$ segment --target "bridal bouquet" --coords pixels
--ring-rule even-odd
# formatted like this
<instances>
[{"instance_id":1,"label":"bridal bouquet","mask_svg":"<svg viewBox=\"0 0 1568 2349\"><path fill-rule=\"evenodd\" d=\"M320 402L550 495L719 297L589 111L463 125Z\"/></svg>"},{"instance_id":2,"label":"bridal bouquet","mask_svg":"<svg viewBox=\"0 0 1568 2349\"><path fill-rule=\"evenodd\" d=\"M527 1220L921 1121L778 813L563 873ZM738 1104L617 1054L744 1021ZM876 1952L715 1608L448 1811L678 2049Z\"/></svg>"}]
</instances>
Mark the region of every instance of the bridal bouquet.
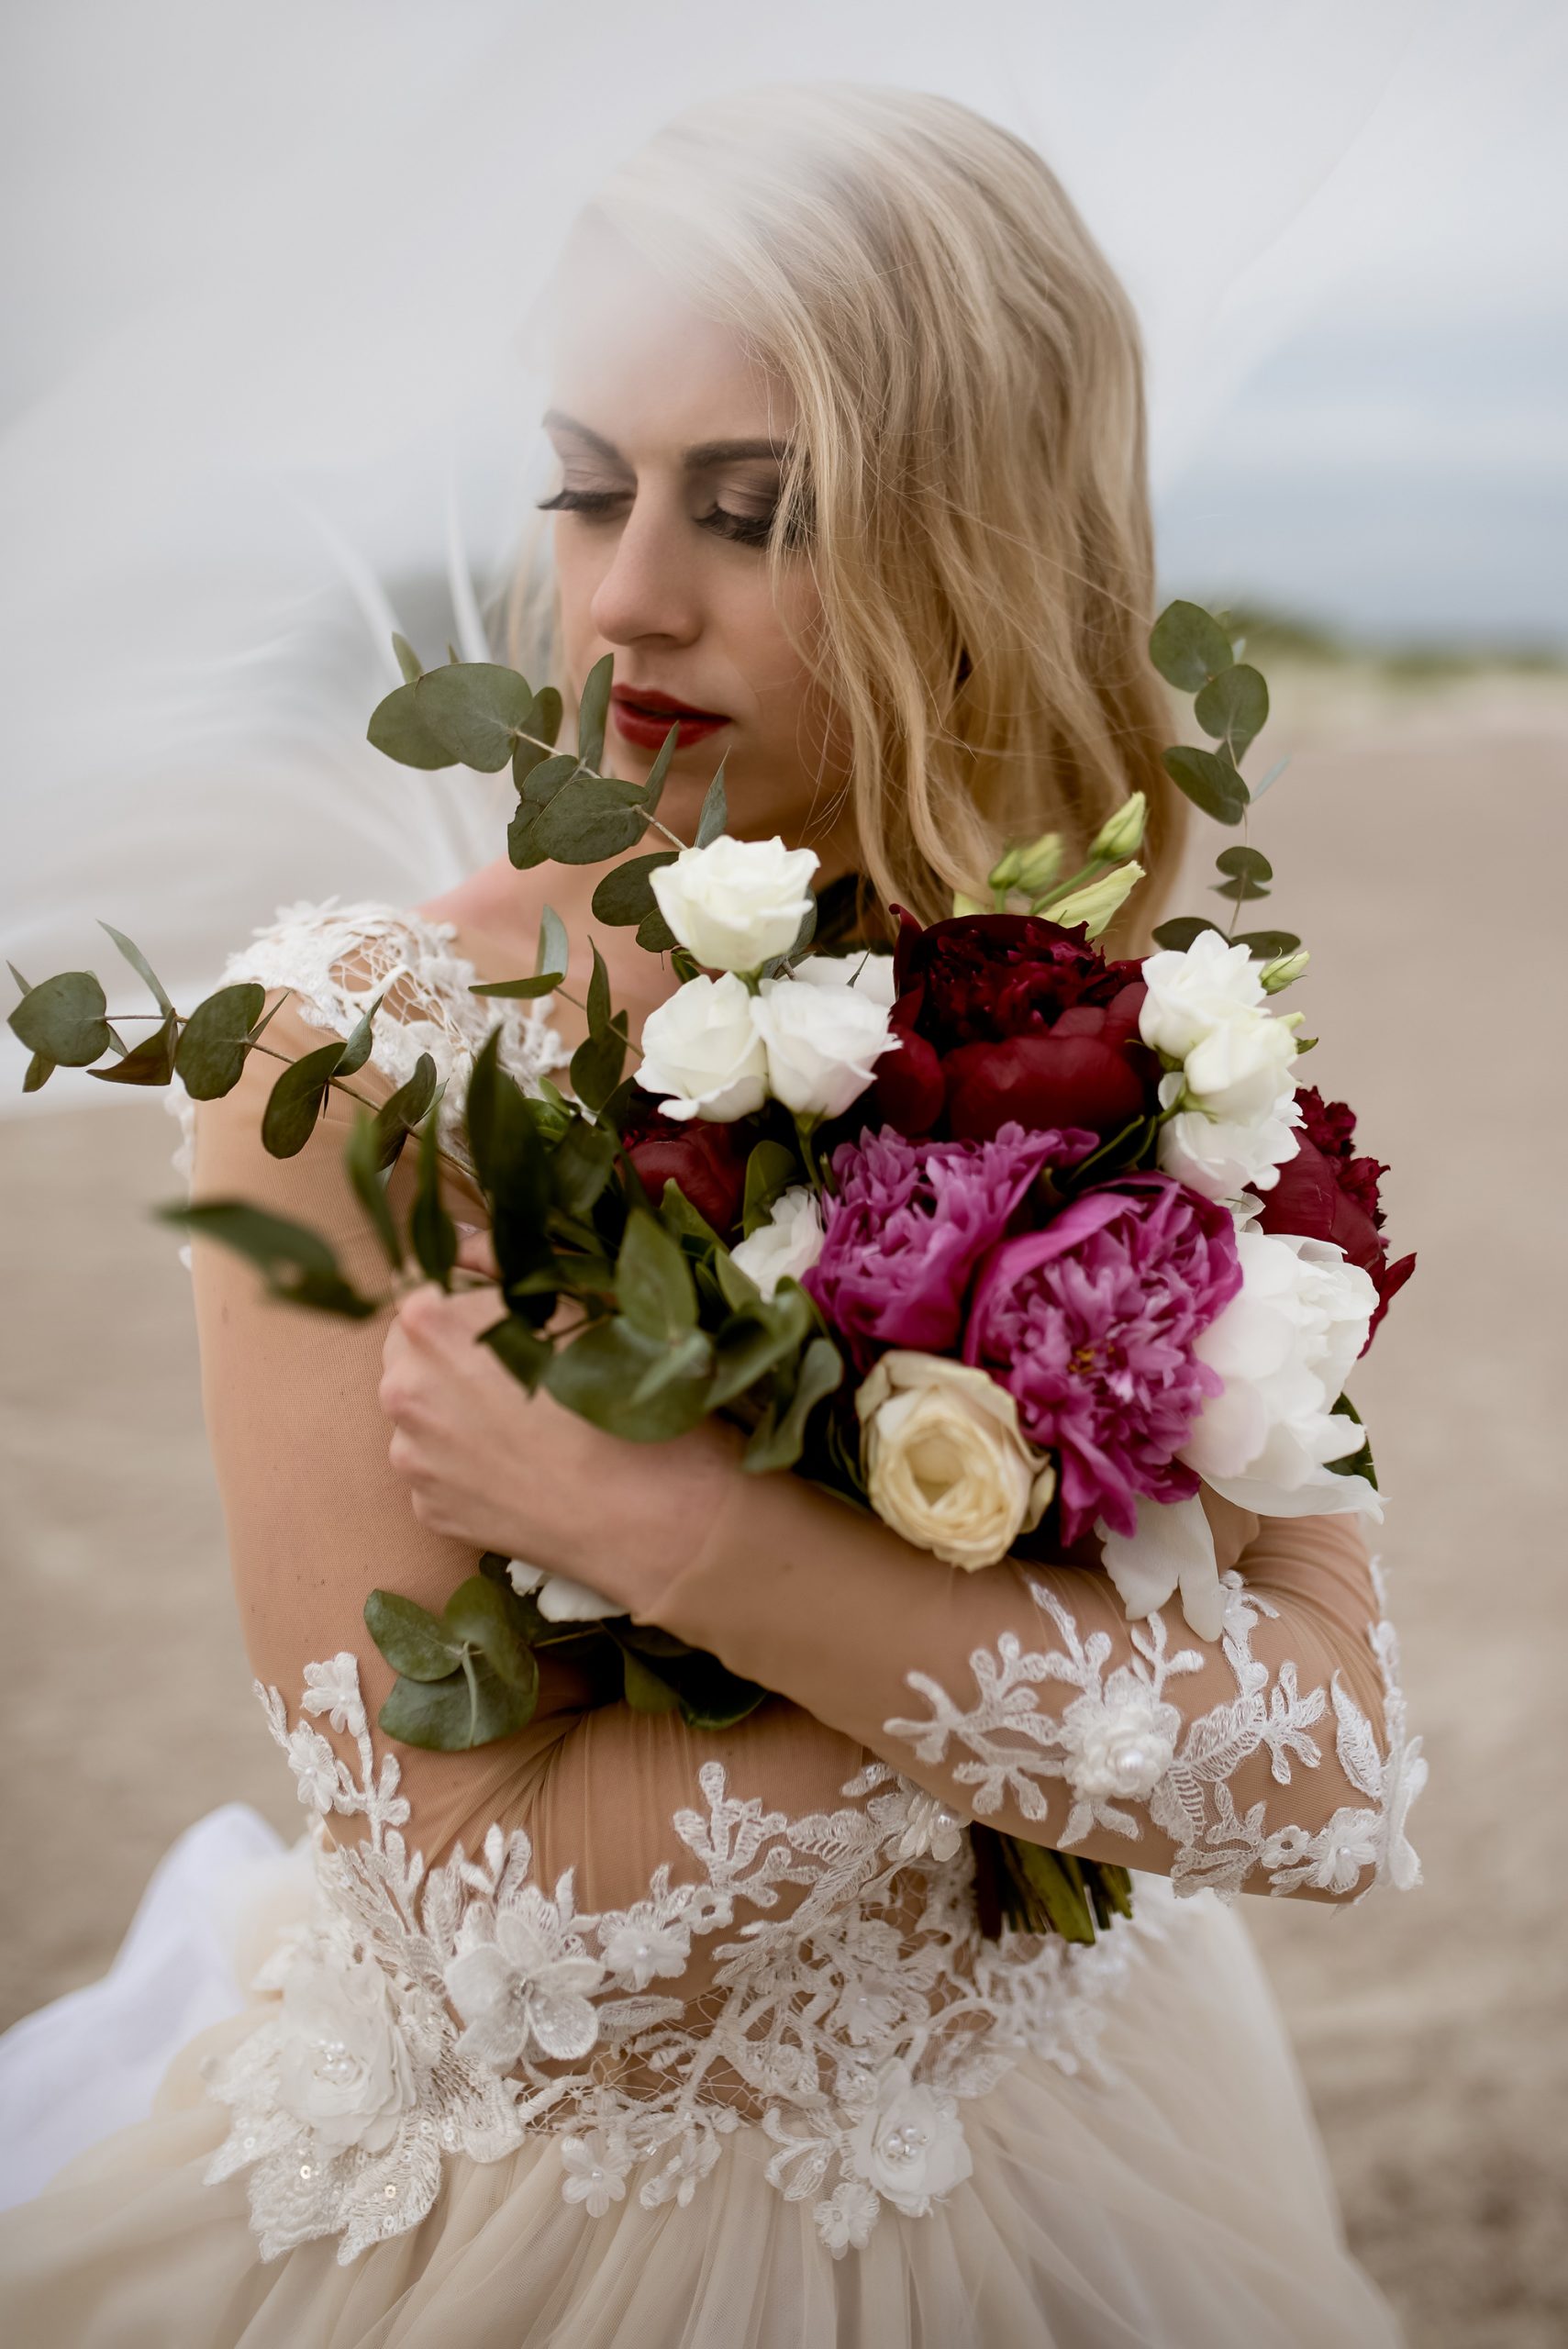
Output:
<instances>
[{"instance_id":1,"label":"bridal bouquet","mask_svg":"<svg viewBox=\"0 0 1568 2349\"><path fill-rule=\"evenodd\" d=\"M1355 1154L1351 1113L1297 1082L1299 1018L1277 1008L1307 957L1289 933L1237 930L1242 907L1269 895L1271 866L1245 840L1219 853L1217 891L1231 916L1168 921L1144 960L1109 960L1095 943L1140 877L1141 795L1111 817L1071 875L1052 834L1004 853L980 900L926 928L906 916L892 953L817 941L813 853L728 836L722 768L686 843L658 815L675 729L641 785L599 772L611 665L588 679L573 753L555 753L561 700L498 664L452 662L427 673L400 642L406 682L375 711L370 738L406 764L512 767L519 799L507 838L513 863L609 862L655 833L659 848L612 865L594 895L594 916L670 960L678 985L645 1024L638 1066L596 946L584 997L588 1033L571 1063L572 1092L526 1097L500 1067L493 1034L459 1104L446 1104L430 1060L378 1111L360 1110L347 1167L398 1282L411 1268L450 1285L458 1245L437 1184L443 1135L457 1116L490 1215L500 1287L487 1342L522 1383L631 1441L668 1441L719 1412L744 1426L748 1471L798 1470L873 1510L915 1546L965 1572L1030 1554L1099 1560L1133 1619L1176 1598L1200 1638L1220 1638L1226 1608L1202 1488L1264 1515L1381 1510L1369 1449L1343 1384L1415 1260L1388 1261L1374 1160ZM714 1726L739 1720L764 1693L575 1583L493 1556L438 1617L395 1593L372 1594L366 1624L399 1677L380 1725L403 1741L456 1750L512 1732L532 1715L540 1651L562 1649L629 1702ZM156 994L155 1034L128 1052L94 974L67 974L27 990L10 1022L36 1053L28 1083L109 1053L108 1081L183 1084L198 1098L228 1091L265 1030L260 986L227 987L182 1020L138 950L111 932ZM1151 651L1215 747L1171 750L1167 769L1197 807L1240 828L1256 799L1240 769L1267 714L1266 686L1207 612L1177 603L1156 624ZM993 1920L1084 1940L1130 1901L1125 1871L977 1831ZM332 1312L373 1312L316 1233L233 1200L169 1211L256 1261L278 1295ZM283 1069L262 1130L278 1156L304 1147L327 1097L369 1057L375 1009L349 1036ZM476 990L503 998L565 994L574 960L562 923L546 911L534 973ZM393 1213L385 1174L412 1135L419 1156L406 1232ZM1107 1797L1143 1792L1139 1753L1101 1756Z\"/></svg>"}]
</instances>

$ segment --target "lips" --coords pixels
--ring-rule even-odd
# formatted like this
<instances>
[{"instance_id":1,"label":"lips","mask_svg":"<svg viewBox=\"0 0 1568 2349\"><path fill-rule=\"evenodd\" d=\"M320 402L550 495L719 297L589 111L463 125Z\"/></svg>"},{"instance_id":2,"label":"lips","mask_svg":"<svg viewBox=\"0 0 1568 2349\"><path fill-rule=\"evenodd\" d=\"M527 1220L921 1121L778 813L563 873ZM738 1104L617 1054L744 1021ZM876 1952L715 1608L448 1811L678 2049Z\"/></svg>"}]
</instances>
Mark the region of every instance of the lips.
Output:
<instances>
[{"instance_id":1,"label":"lips","mask_svg":"<svg viewBox=\"0 0 1568 2349\"><path fill-rule=\"evenodd\" d=\"M678 726L677 747L681 750L704 740L732 722L726 714L697 708L655 689L641 690L617 685L612 691L611 701L614 724L625 740L639 747L657 750L662 746L672 725Z\"/></svg>"}]
</instances>

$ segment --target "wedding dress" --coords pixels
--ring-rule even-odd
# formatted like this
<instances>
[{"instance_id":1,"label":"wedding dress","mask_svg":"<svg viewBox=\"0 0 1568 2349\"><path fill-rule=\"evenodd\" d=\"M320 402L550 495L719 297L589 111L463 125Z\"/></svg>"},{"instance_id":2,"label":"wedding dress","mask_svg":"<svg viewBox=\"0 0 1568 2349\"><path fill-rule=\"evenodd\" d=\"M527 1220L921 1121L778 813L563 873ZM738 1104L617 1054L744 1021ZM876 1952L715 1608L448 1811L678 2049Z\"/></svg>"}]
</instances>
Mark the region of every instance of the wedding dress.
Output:
<instances>
[{"instance_id":1,"label":"wedding dress","mask_svg":"<svg viewBox=\"0 0 1568 2349\"><path fill-rule=\"evenodd\" d=\"M753 1573L719 1572L701 1528L659 1620L778 1694L727 1731L587 1701L572 1672L550 1667L528 1730L465 1756L392 1748L373 1725L391 1677L361 1626L363 1594L380 1585L439 1606L473 1555L418 1527L388 1465L376 1394L382 1331L266 1303L246 1266L198 1244L194 1261L208 1419L259 1697L309 1819L308 1900L294 1902L272 1858L272 1943L243 2007L179 2054L151 2113L90 2147L0 2226L0 2304L12 2349L763 2349L1333 2348L1397 2342L1392 2312L1348 2254L1313 2119L1234 1897L1242 1890L1343 1900L1419 1880L1404 1823L1425 1767L1408 1736L1380 1582L1349 1519L1260 1522L1220 1502L1213 1511L1229 1604L1222 1642L1200 1647L1173 1609L1129 1625L1106 1577L1085 1568L1009 1565L973 1575L829 1542L779 1547L759 1481ZM548 1007L479 999L454 931L387 907L291 907L228 970L294 993L267 1041L296 1057L383 996L375 1050L354 1088L381 1100L428 1050L456 1083L497 1020L505 1064L528 1085L563 1061ZM315 1224L366 1284L378 1264L341 1173L342 1099L295 1159L269 1159L257 1130L275 1066L255 1055L237 1093L195 1119L195 1195L246 1197ZM1098 1857L1136 1864L1133 1914L1088 1947L977 1931L968 1819ZM83 2058L100 2073L106 2129L116 2115L113 1976ZM450 1114L453 1213L480 1219ZM93 2086L57 2044L61 2095ZM49 2011L27 2024L36 2084Z\"/></svg>"}]
</instances>

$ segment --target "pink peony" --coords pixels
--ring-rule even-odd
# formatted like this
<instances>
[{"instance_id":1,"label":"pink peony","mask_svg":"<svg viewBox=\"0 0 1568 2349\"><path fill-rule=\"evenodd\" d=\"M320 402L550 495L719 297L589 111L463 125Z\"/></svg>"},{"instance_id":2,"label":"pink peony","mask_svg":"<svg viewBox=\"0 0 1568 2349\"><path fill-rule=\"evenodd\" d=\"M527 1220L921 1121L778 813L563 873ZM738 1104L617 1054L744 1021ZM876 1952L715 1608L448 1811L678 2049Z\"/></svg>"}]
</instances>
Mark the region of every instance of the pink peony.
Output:
<instances>
[{"instance_id":1,"label":"pink peony","mask_svg":"<svg viewBox=\"0 0 1568 2349\"><path fill-rule=\"evenodd\" d=\"M889 1127L840 1147L831 1163L837 1191L825 1198L825 1235L821 1255L803 1281L861 1370L889 1346L939 1353L955 1346L962 1326L965 1299L975 1264L1003 1236L1041 1168L1074 1164L1095 1148L1096 1137L1082 1130L1029 1132L1009 1123L990 1141L913 1141Z\"/></svg>"},{"instance_id":2,"label":"pink peony","mask_svg":"<svg viewBox=\"0 0 1568 2349\"><path fill-rule=\"evenodd\" d=\"M965 1361L987 1368L1016 1397L1022 1428L1032 1443L1059 1453L1062 1536L1069 1546L1097 1519L1129 1539L1136 1532L1135 1498L1176 1501L1196 1493L1198 1477L1175 1458L1207 1397L1222 1390L1219 1375L1195 1356L1194 1342L1240 1288L1242 1275L1229 1210L1160 1174L1129 1176L1081 1196L1043 1230L1001 1241L979 1270L963 1351Z\"/></svg>"}]
</instances>

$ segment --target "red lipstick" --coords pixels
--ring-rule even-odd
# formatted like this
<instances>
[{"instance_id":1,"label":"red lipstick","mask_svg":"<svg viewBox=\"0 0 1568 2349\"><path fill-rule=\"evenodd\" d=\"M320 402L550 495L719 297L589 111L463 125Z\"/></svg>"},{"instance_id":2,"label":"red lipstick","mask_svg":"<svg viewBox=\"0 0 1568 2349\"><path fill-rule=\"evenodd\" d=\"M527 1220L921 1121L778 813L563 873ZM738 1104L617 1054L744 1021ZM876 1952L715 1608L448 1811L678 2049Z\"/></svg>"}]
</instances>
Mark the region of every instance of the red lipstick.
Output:
<instances>
[{"instance_id":1,"label":"red lipstick","mask_svg":"<svg viewBox=\"0 0 1568 2349\"><path fill-rule=\"evenodd\" d=\"M656 751L662 746L672 725L678 725L677 748L683 750L706 738L732 722L727 715L695 708L655 689L641 690L617 685L612 689L611 701L615 726L625 740L639 747Z\"/></svg>"}]
</instances>

